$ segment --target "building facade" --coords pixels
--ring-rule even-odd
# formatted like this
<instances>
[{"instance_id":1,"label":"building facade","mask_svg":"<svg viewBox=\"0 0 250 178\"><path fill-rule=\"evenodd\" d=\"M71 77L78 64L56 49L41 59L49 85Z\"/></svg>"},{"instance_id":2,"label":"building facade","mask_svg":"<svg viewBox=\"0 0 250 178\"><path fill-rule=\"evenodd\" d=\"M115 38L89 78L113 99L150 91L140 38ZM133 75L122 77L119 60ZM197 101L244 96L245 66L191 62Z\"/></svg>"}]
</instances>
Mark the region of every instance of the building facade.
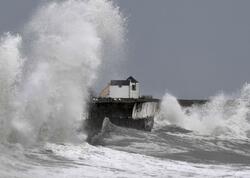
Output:
<instances>
[{"instance_id":1,"label":"building facade","mask_svg":"<svg viewBox=\"0 0 250 178\"><path fill-rule=\"evenodd\" d=\"M131 76L124 80L111 80L109 84L104 88L100 94L100 97L120 98L139 98L140 96L140 89L139 82L136 80Z\"/></svg>"}]
</instances>

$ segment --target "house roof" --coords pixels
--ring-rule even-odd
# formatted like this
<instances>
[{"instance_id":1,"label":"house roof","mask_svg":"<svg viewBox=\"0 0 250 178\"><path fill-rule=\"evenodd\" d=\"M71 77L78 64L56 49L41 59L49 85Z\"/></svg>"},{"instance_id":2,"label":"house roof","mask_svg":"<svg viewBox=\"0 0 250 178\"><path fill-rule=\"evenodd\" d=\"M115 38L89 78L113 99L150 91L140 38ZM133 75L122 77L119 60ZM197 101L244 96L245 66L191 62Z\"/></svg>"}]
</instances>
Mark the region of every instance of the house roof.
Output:
<instances>
[{"instance_id":1,"label":"house roof","mask_svg":"<svg viewBox=\"0 0 250 178\"><path fill-rule=\"evenodd\" d=\"M111 80L110 84L113 85L119 85L119 86L123 85L124 87L124 85L128 86L130 83L130 81L128 80Z\"/></svg>"},{"instance_id":2,"label":"house roof","mask_svg":"<svg viewBox=\"0 0 250 178\"><path fill-rule=\"evenodd\" d=\"M125 85L126 86L130 84L130 82L134 83L138 83L139 82L132 77L131 75L130 77L129 77L125 80L111 80L110 85L119 85L119 86L123 85L124 86Z\"/></svg>"},{"instance_id":3,"label":"house roof","mask_svg":"<svg viewBox=\"0 0 250 178\"><path fill-rule=\"evenodd\" d=\"M138 81L134 78L131 76L127 78L127 80L134 83L138 83Z\"/></svg>"}]
</instances>

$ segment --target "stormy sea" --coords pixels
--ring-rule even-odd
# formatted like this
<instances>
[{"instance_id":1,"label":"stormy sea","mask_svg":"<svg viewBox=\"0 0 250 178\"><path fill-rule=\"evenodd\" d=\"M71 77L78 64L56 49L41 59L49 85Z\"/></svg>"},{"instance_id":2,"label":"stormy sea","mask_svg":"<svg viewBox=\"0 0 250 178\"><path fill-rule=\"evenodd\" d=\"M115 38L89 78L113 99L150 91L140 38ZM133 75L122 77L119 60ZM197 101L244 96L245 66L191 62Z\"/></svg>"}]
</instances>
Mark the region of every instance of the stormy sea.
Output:
<instances>
[{"instance_id":1,"label":"stormy sea","mask_svg":"<svg viewBox=\"0 0 250 178\"><path fill-rule=\"evenodd\" d=\"M159 111L154 119L154 127L151 132L119 127L111 123L106 119L102 129L97 137L94 145L86 141L88 134L84 130L84 122L87 116L87 106L89 95L89 88L93 86L100 76L100 72L103 65L115 63L121 53L126 39L127 18L121 13L118 6L110 0L66 0L62 1L46 1L37 8L27 24L24 24L20 33L7 32L1 35L0 44L0 178L9 178L80 177L202 177L250 177L250 85L246 84L239 90L232 94L225 94L221 93L210 98L206 104L193 106L184 108L179 105L177 99L170 94L164 94Z\"/></svg>"}]
</instances>

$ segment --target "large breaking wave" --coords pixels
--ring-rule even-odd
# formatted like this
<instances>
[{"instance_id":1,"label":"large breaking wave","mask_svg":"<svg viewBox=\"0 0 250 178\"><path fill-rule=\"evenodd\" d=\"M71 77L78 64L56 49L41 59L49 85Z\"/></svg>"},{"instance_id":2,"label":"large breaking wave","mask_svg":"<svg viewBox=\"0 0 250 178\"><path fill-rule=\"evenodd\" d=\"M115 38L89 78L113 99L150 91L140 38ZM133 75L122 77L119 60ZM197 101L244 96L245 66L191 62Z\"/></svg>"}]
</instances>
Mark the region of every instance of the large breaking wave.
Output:
<instances>
[{"instance_id":1,"label":"large breaking wave","mask_svg":"<svg viewBox=\"0 0 250 178\"><path fill-rule=\"evenodd\" d=\"M66 1L57 1L47 2L37 10L29 22L24 28L24 32L19 34L6 33L1 37L0 48L0 119L1 139L6 141L26 143L33 143L39 141L51 141L56 142L77 140L76 133L77 128L84 119L85 107L88 95L88 90L97 77L100 64L108 61L102 61L112 59L111 52L115 53L120 51L124 40L124 28L125 21L119 10L112 1L104 0L68 0Z\"/></svg>"}]
</instances>

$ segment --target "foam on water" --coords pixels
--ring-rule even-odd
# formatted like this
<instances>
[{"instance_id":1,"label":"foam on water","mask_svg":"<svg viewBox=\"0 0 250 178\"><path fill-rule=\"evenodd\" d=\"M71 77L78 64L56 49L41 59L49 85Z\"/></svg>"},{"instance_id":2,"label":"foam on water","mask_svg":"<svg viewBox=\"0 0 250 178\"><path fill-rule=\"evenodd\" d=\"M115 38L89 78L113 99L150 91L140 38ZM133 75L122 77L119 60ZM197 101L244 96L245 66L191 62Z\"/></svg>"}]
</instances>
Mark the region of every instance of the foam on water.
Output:
<instances>
[{"instance_id":1,"label":"foam on water","mask_svg":"<svg viewBox=\"0 0 250 178\"><path fill-rule=\"evenodd\" d=\"M186 108L182 108L175 97L167 93L163 98L161 105L161 110L159 114L156 118L156 127L160 127L171 124L176 125L189 130L195 131L201 134L216 136L222 136L238 138L248 138L250 129L249 117L250 107L250 85L246 84L237 95L232 96L228 96L221 94L211 98L209 102L204 105L195 105L191 107Z\"/></svg>"},{"instance_id":2,"label":"foam on water","mask_svg":"<svg viewBox=\"0 0 250 178\"><path fill-rule=\"evenodd\" d=\"M5 163L0 165L0 174L4 177L21 177L30 178L35 176L36 178L49 177L110 177L185 177L249 177L250 172L250 168L247 166L234 167L233 165L199 164L170 160L164 160L144 155L124 152L102 147L95 147L85 143L81 145L76 145L68 144L60 145L52 143L53 144L47 144L38 149L21 150L19 149L11 155L1 155L0 160ZM20 152L25 154L25 156L20 157Z\"/></svg>"},{"instance_id":3,"label":"foam on water","mask_svg":"<svg viewBox=\"0 0 250 178\"><path fill-rule=\"evenodd\" d=\"M60 141L71 141L75 139L77 127L81 126L81 121L84 120L85 106L88 96L88 91L97 77L100 64L107 62L109 56L112 52L119 51L124 41L124 19L117 8L112 1L104 0L67 0L63 1L57 1L47 2L37 10L21 35L14 35L8 34L2 37L0 48L0 61L1 75L0 83L1 85L1 92L0 103L2 107L0 112L1 127L9 132L2 131L1 138L5 135L11 141L26 143L29 142L33 143L39 140Z\"/></svg>"}]
</instances>

